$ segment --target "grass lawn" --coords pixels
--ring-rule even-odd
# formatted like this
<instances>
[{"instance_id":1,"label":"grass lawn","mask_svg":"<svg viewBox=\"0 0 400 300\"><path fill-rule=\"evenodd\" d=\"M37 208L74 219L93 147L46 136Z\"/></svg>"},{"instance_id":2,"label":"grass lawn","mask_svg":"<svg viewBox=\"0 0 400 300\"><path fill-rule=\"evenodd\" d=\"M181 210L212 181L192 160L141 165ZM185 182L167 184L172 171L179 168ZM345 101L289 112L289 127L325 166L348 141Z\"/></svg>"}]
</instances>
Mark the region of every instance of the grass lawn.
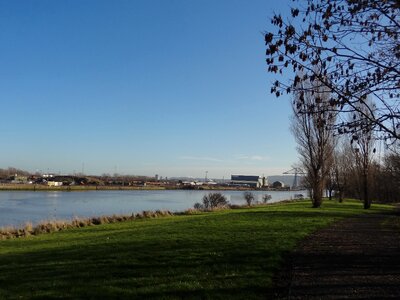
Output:
<instances>
[{"instance_id":1,"label":"grass lawn","mask_svg":"<svg viewBox=\"0 0 400 300\"><path fill-rule=\"evenodd\" d=\"M68 230L24 238L0 241L0 299L141 299L233 299L265 299L271 287L273 273L280 267L283 255L294 248L297 242L308 234L340 218L354 214L366 212L358 202L346 202L342 204L326 201L321 209L312 209L310 202L300 202L259 207L150 219L144 219ZM393 209L388 206L374 205L367 213Z\"/></svg>"}]
</instances>

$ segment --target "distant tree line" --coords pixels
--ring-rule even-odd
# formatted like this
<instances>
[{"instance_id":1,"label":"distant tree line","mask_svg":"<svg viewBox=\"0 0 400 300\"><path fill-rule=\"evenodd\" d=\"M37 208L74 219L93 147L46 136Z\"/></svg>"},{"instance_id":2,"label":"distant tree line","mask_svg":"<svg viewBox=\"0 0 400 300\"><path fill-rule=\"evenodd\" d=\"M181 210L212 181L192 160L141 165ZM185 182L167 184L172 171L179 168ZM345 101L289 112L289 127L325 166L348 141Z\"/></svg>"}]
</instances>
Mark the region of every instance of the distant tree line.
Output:
<instances>
[{"instance_id":1,"label":"distant tree line","mask_svg":"<svg viewBox=\"0 0 400 300\"><path fill-rule=\"evenodd\" d=\"M294 92L293 115L291 127L293 135L297 143L297 149L299 154L301 165L305 172L305 186L309 189L313 207L320 207L325 191L330 199L334 196L341 201L345 198L356 198L362 200L365 209L370 208L372 201L387 202L400 202L400 152L399 141L388 144L386 140L381 138L379 132L372 130L371 125L368 121L357 131L357 135L343 134L336 134L334 128L339 114L323 108L329 105L330 92L317 81L308 81L301 84L310 86L308 92L302 94L303 100L299 101L300 94ZM365 115L374 114L376 106L372 98L366 98L367 105L359 108ZM360 117L360 123L364 122L356 111L356 118ZM303 108L310 113L302 113ZM353 118L350 113L347 118Z\"/></svg>"},{"instance_id":2,"label":"distant tree line","mask_svg":"<svg viewBox=\"0 0 400 300\"><path fill-rule=\"evenodd\" d=\"M74 184L81 185L122 185L126 186L140 183L156 181L155 178L151 177L134 175L108 174L102 174L101 176L89 175L85 175L81 173L78 173L73 175L54 175L46 180L58 181L62 182L66 185ZM5 169L0 168L0 180L9 180L14 179L15 175L20 176L25 176L37 180L41 179L43 174L36 172L34 173L24 170L13 167L9 167ZM40 181L35 181L33 182L37 183Z\"/></svg>"},{"instance_id":3,"label":"distant tree line","mask_svg":"<svg viewBox=\"0 0 400 300\"><path fill-rule=\"evenodd\" d=\"M370 208L372 201L384 202L388 203L393 202L400 202L400 153L390 149L382 149L379 153L373 150L377 147L376 143L381 141L369 140L371 150L365 153L365 149L358 144L351 144L350 140L344 138L334 152L334 163L329 174L325 180L328 196L332 197L332 192L341 201L345 198L356 198L364 201L364 208Z\"/></svg>"},{"instance_id":4,"label":"distant tree line","mask_svg":"<svg viewBox=\"0 0 400 300\"><path fill-rule=\"evenodd\" d=\"M16 174L22 176L27 176L31 175L30 172L19 169L13 167L9 167L6 169L0 168L0 179L6 179L10 177L11 176L15 176Z\"/></svg>"}]
</instances>

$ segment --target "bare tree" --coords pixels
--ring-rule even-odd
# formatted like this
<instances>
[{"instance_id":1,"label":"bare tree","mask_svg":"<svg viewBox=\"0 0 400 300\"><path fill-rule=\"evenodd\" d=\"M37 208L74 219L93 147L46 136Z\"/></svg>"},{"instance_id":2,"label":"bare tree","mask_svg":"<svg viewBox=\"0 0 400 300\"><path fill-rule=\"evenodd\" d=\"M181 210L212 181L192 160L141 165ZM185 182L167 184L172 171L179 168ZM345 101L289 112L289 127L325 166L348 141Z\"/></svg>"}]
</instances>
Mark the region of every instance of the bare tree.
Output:
<instances>
[{"instance_id":1,"label":"bare tree","mask_svg":"<svg viewBox=\"0 0 400 300\"><path fill-rule=\"evenodd\" d=\"M333 163L332 166L327 173L327 175L325 183L325 187L327 194L328 199L331 200L332 200L332 196L334 192L337 188L336 176L336 171L335 164ZM334 161L334 154L333 156L333 161Z\"/></svg>"},{"instance_id":2,"label":"bare tree","mask_svg":"<svg viewBox=\"0 0 400 300\"><path fill-rule=\"evenodd\" d=\"M363 130L360 117L369 123L368 130L379 130L385 133L385 137L394 141L400 139L400 2L396 0L309 0L299 1L293 0L296 4L291 10L291 16L284 18L278 14L274 15L271 22L275 27L274 32L266 32L265 37L268 72L292 75L289 80L278 80L272 85L271 92L279 96L283 93L297 92L296 102L301 103L311 87L298 84L304 81L317 81L331 92L327 110L345 113L335 126L339 133L355 133ZM377 105L375 114L368 113L373 109L365 101L369 95L374 99ZM347 119L348 112L353 113L353 118ZM314 111L305 109L307 113Z\"/></svg>"},{"instance_id":3,"label":"bare tree","mask_svg":"<svg viewBox=\"0 0 400 300\"><path fill-rule=\"evenodd\" d=\"M370 141L364 137L363 140L368 144L361 147L358 142L351 142L349 137L343 135L341 143L338 143L338 147L334 161L333 169L337 170L338 180L336 180L336 187L338 191L339 199L345 197L362 199L367 209L373 201L387 202L391 203L400 201L400 154L394 151L394 147L387 149L382 161L374 158L374 149L377 148L372 146L374 138L372 136ZM369 153L368 157L361 152ZM365 150L369 148L369 152Z\"/></svg>"},{"instance_id":4,"label":"bare tree","mask_svg":"<svg viewBox=\"0 0 400 300\"><path fill-rule=\"evenodd\" d=\"M296 141L298 145L298 150L303 167L306 172L306 179L310 191L313 207L320 207L322 203L323 190L325 186L325 181L332 163L333 141L332 127L335 122L335 114L325 109L329 102L329 94L322 88L314 83L306 82L301 85L308 85L310 89L305 93L295 93L293 108L294 116L292 120L291 129ZM310 110L310 113L300 113L304 110ZM301 102L298 97L302 98Z\"/></svg>"},{"instance_id":5,"label":"bare tree","mask_svg":"<svg viewBox=\"0 0 400 300\"><path fill-rule=\"evenodd\" d=\"M335 188L336 195L340 201L338 202L343 202L344 198L346 194L347 188L350 183L348 178L352 172L352 167L354 164L355 159L351 150L351 145L347 137L339 139L334 150L333 155L333 165L331 169Z\"/></svg>"},{"instance_id":6,"label":"bare tree","mask_svg":"<svg viewBox=\"0 0 400 300\"><path fill-rule=\"evenodd\" d=\"M248 191L244 192L244 195L243 195L248 206L251 206L254 201L254 197L255 198L253 193Z\"/></svg>"},{"instance_id":7,"label":"bare tree","mask_svg":"<svg viewBox=\"0 0 400 300\"><path fill-rule=\"evenodd\" d=\"M272 199L272 196L270 194L266 194L262 196L262 200L264 204L268 202L268 201Z\"/></svg>"},{"instance_id":8,"label":"bare tree","mask_svg":"<svg viewBox=\"0 0 400 300\"><path fill-rule=\"evenodd\" d=\"M203 201L203 205L201 206L200 207L197 202L195 205L195 208L198 209L203 206L205 210L211 209L228 206L227 205L229 204L226 198L223 194L217 192L215 193L210 193L206 195L203 196L202 201Z\"/></svg>"},{"instance_id":9,"label":"bare tree","mask_svg":"<svg viewBox=\"0 0 400 300\"><path fill-rule=\"evenodd\" d=\"M17 174L18 175L28 176L31 175L30 172L23 170L12 167L8 167L7 169L1 169L0 167L0 179L4 179Z\"/></svg>"},{"instance_id":10,"label":"bare tree","mask_svg":"<svg viewBox=\"0 0 400 300\"><path fill-rule=\"evenodd\" d=\"M379 171L379 175L376 177L377 183L375 186L379 195L380 200L387 202L400 202L400 153L398 152L400 149L396 149L397 151L391 152L384 156L383 164Z\"/></svg>"},{"instance_id":11,"label":"bare tree","mask_svg":"<svg viewBox=\"0 0 400 300\"><path fill-rule=\"evenodd\" d=\"M352 141L354 148L357 167L361 191L360 196L364 203L364 208L369 209L371 205L371 200L369 192L369 189L372 182L371 179L370 169L372 162L372 157L375 152L375 139L374 134L371 128L371 124L368 120L372 118L376 110L373 101L368 97L364 103L356 105L361 107L359 107L356 113L356 117L358 120L360 130L356 133L353 134Z\"/></svg>"}]
</instances>

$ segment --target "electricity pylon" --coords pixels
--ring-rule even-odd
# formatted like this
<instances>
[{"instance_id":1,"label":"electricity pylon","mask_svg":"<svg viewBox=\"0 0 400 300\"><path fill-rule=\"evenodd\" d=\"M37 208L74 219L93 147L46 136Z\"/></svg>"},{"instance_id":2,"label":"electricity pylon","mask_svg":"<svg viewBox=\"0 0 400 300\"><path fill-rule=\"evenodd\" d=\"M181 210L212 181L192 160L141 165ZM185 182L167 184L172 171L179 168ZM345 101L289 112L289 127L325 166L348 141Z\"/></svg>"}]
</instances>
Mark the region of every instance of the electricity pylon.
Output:
<instances>
[{"instance_id":1,"label":"electricity pylon","mask_svg":"<svg viewBox=\"0 0 400 300\"><path fill-rule=\"evenodd\" d=\"M296 167L288 171L282 173L285 174L294 174L294 178L293 183L291 189L293 190L298 188L298 183L299 185L298 179L299 175L305 175L306 173L300 168L298 168Z\"/></svg>"}]
</instances>

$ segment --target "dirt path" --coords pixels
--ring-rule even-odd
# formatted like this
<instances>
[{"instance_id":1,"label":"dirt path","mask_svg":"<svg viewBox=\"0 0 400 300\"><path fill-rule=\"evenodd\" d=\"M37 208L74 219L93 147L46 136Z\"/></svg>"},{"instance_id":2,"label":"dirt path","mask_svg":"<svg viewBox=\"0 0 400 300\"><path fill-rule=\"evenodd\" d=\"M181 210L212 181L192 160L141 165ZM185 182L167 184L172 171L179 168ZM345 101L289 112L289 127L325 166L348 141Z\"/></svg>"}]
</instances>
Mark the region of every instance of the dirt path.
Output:
<instances>
[{"instance_id":1,"label":"dirt path","mask_svg":"<svg viewBox=\"0 0 400 300\"><path fill-rule=\"evenodd\" d=\"M352 218L341 221L326 229L320 231L310 236L302 243L291 257L286 270L288 275L282 280L280 298L295 299L400 299L400 240L399 215L372 214Z\"/></svg>"}]
</instances>

